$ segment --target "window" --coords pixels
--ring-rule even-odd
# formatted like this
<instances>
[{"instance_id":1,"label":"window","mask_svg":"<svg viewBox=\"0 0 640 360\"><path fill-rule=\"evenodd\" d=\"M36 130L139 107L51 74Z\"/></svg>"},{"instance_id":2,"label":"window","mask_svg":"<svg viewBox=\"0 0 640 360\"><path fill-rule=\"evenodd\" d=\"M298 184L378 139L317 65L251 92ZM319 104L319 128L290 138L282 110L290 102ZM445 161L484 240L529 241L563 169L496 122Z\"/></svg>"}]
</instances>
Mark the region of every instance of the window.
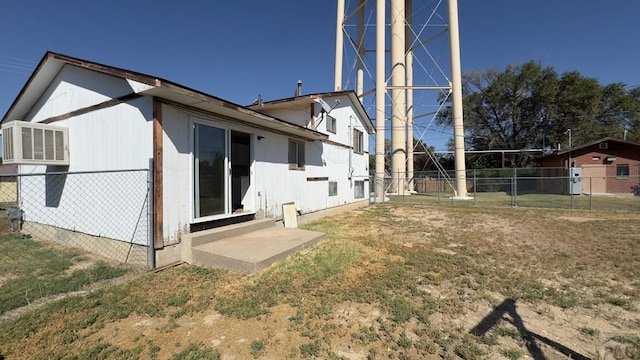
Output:
<instances>
[{"instance_id":1,"label":"window","mask_svg":"<svg viewBox=\"0 0 640 360\"><path fill-rule=\"evenodd\" d=\"M331 181L327 184L329 184L329 196L336 196L337 194L337 182L335 181Z\"/></svg>"},{"instance_id":2,"label":"window","mask_svg":"<svg viewBox=\"0 0 640 360\"><path fill-rule=\"evenodd\" d=\"M329 132L336 134L336 126L337 128L336 120L335 118L328 115L324 115L326 116L326 130Z\"/></svg>"},{"instance_id":3,"label":"window","mask_svg":"<svg viewBox=\"0 0 640 360\"><path fill-rule=\"evenodd\" d=\"M629 168L629 164L618 164L616 167L616 177L621 178L628 178L630 174Z\"/></svg>"},{"instance_id":4,"label":"window","mask_svg":"<svg viewBox=\"0 0 640 360\"><path fill-rule=\"evenodd\" d=\"M354 198L364 198L365 187L364 186L364 181L355 181L354 190Z\"/></svg>"},{"instance_id":5,"label":"window","mask_svg":"<svg viewBox=\"0 0 640 360\"><path fill-rule=\"evenodd\" d=\"M362 155L364 146L363 141L363 132L355 129L353 131L353 144L354 152Z\"/></svg>"},{"instance_id":6,"label":"window","mask_svg":"<svg viewBox=\"0 0 640 360\"><path fill-rule=\"evenodd\" d=\"M291 140L290 138L288 146L288 155L289 169L303 170L305 165L305 144L303 141Z\"/></svg>"}]
</instances>

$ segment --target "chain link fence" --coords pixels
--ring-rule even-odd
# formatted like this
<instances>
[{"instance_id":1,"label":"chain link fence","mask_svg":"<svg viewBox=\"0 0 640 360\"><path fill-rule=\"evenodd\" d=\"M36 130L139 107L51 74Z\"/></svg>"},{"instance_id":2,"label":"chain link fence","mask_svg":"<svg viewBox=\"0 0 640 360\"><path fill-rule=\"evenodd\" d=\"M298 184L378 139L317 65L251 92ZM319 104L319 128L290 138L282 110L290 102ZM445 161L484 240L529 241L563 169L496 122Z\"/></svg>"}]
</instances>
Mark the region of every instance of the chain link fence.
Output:
<instances>
[{"instance_id":1,"label":"chain link fence","mask_svg":"<svg viewBox=\"0 0 640 360\"><path fill-rule=\"evenodd\" d=\"M16 175L0 175L0 321L16 316L14 310L31 304L57 298L67 293L91 288L102 281L118 278L130 272L140 270L153 264L150 251L151 218L149 202L152 186L147 169L123 171L93 172L54 172L57 168L48 168L46 173L24 173Z\"/></svg>"},{"instance_id":2,"label":"chain link fence","mask_svg":"<svg viewBox=\"0 0 640 360\"><path fill-rule=\"evenodd\" d=\"M455 201L455 188L456 184L455 171L444 173L436 171L418 172L412 179L398 174L370 178L374 192L377 182L383 181L385 192L390 200L395 201L426 203L444 205L469 206L499 206L601 210L640 211L640 175L632 174L616 175L615 168L608 167L567 169L563 168L522 168L467 170L466 175L467 194L470 199L466 201ZM403 193L397 189L407 189ZM380 200L372 196L373 201Z\"/></svg>"},{"instance_id":3,"label":"chain link fence","mask_svg":"<svg viewBox=\"0 0 640 360\"><path fill-rule=\"evenodd\" d=\"M152 189L148 169L138 170L90 172L51 172L35 174L0 175L0 207L3 211L0 220L0 236L10 236L33 241L44 241L72 248L81 249L119 263L146 266L151 263L149 248L150 240L150 216L149 197ZM0 257L8 256L4 253Z\"/></svg>"}]
</instances>

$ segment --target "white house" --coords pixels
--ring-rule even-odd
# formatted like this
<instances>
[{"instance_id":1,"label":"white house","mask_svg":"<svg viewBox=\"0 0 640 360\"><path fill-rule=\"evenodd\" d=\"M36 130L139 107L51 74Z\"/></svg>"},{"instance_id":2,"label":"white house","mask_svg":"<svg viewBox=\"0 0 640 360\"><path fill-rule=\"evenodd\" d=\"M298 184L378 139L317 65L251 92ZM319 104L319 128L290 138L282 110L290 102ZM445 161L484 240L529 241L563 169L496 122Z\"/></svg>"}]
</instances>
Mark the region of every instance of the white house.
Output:
<instances>
[{"instance_id":1,"label":"white house","mask_svg":"<svg viewBox=\"0 0 640 360\"><path fill-rule=\"evenodd\" d=\"M50 52L44 57L2 119L5 162L20 164L20 173L75 172L95 171L96 178L103 171L149 168L149 160L153 159L153 244L156 249L179 243L182 234L209 228L235 221L269 217L282 218L282 204L294 202L300 215L349 204L368 201L368 138L375 130L362 105L354 93L349 91L307 95L261 103L246 107L160 78ZM129 229L137 219L134 213L115 230L97 230L102 219L99 214L101 196L122 197L123 202L146 194L145 184L114 184L113 188L96 189L96 201L88 205L71 203L63 187L52 202L33 197L27 192L20 193L20 202L29 222L100 237L99 241L132 241ZM55 212L68 214L69 223L51 223ZM132 192L123 193L117 189L130 186ZM136 244L146 245L144 238Z\"/></svg>"}]
</instances>

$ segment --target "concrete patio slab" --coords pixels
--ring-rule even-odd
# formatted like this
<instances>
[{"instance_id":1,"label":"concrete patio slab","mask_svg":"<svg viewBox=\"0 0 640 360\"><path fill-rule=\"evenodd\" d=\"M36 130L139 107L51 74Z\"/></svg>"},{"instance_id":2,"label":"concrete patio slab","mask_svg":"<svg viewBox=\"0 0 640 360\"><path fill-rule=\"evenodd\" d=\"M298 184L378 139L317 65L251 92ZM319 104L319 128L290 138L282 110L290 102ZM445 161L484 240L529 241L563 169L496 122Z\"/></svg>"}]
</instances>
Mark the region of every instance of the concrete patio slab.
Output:
<instances>
[{"instance_id":1,"label":"concrete patio slab","mask_svg":"<svg viewBox=\"0 0 640 360\"><path fill-rule=\"evenodd\" d=\"M284 228L276 226L266 228L198 245L192 247L192 260L195 265L205 266L215 268L226 268L250 272L252 273L264 268L304 248L311 246L326 237L325 233L299 229Z\"/></svg>"}]
</instances>

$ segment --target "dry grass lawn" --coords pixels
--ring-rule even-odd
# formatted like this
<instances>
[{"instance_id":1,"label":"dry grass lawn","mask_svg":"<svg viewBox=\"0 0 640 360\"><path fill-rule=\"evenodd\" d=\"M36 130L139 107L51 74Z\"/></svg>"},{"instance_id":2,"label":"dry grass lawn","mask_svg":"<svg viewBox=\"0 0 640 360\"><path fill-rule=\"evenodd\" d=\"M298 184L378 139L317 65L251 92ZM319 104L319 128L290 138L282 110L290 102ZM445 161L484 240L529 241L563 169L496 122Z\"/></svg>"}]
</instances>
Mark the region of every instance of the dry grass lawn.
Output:
<instances>
[{"instance_id":1,"label":"dry grass lawn","mask_svg":"<svg viewBox=\"0 0 640 360\"><path fill-rule=\"evenodd\" d=\"M640 359L640 215L631 212L597 213L556 210L436 207L412 204L378 205L309 224L308 228L328 232L328 239L255 275L204 269L185 265L142 276L129 283L98 290L84 296L72 296L0 324L0 358L13 359L79 358L138 359L269 359L313 357L327 359L525 359Z\"/></svg>"}]
</instances>

